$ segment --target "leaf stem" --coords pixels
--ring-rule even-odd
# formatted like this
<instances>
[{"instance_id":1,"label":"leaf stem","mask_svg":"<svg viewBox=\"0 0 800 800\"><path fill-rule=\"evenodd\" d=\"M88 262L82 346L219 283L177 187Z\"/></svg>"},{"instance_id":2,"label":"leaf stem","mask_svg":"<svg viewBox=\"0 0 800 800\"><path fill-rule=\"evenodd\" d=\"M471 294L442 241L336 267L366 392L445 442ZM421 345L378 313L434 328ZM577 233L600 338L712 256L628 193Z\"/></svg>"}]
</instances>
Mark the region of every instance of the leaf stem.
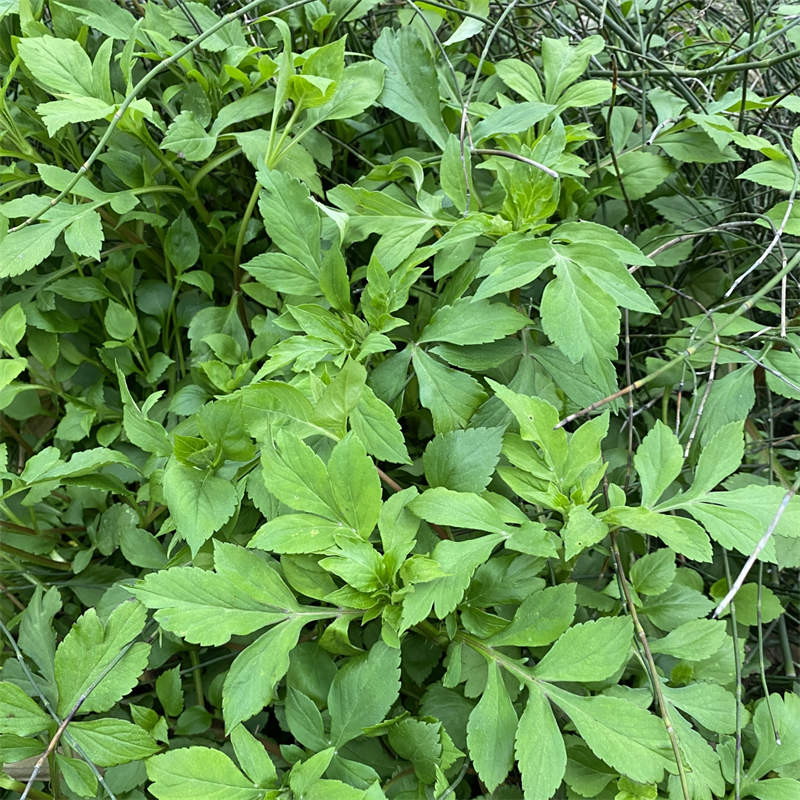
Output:
<instances>
[{"instance_id":1,"label":"leaf stem","mask_svg":"<svg viewBox=\"0 0 800 800\"><path fill-rule=\"evenodd\" d=\"M633 622L636 633L644 652L647 664L647 669L662 718L668 734L677 766L679 779L684 800L692 800L690 794L676 733L671 721L667 705L663 695L662 689L656 665L644 629L640 622L625 573L617 542L617 533L613 529L610 534L612 552L614 557L618 578L624 594L626 606Z\"/></svg>"}]
</instances>

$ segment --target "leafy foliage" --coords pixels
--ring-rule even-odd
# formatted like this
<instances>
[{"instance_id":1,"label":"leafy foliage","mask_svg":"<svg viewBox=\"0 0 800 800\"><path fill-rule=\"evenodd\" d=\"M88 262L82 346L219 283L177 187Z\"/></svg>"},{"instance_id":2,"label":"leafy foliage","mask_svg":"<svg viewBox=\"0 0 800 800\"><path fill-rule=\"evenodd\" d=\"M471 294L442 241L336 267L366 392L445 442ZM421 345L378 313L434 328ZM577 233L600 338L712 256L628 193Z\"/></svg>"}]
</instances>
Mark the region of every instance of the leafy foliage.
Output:
<instances>
[{"instance_id":1,"label":"leafy foliage","mask_svg":"<svg viewBox=\"0 0 800 800\"><path fill-rule=\"evenodd\" d=\"M454 798L783 798L797 795L800 703L791 688L800 559L800 497L796 497L800 347L795 282L799 136L794 6L732 25L728 8L629 4L412 3L336 0L285 2L0 0L0 275L3 303L0 327L2 654L0 739L2 796L257 800L412 800ZM758 562L729 606L710 616L751 554Z\"/></svg>"}]
</instances>

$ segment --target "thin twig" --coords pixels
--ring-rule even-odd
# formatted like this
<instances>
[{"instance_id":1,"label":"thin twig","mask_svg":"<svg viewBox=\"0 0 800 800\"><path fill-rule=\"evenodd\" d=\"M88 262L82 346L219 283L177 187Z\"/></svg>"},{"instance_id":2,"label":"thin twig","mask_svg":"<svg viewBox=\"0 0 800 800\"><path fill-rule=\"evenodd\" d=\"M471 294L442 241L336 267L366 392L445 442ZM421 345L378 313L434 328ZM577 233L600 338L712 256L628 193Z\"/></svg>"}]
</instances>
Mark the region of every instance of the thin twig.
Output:
<instances>
[{"instance_id":1,"label":"thin twig","mask_svg":"<svg viewBox=\"0 0 800 800\"><path fill-rule=\"evenodd\" d=\"M792 498L800 488L800 475L791 487L785 494L781 503L774 516L767 530L758 543L754 551L748 559L727 593L714 612L712 618L718 618L732 601L742 586L750 570L773 534Z\"/></svg>"},{"instance_id":2,"label":"thin twig","mask_svg":"<svg viewBox=\"0 0 800 800\"><path fill-rule=\"evenodd\" d=\"M640 622L625 574L617 542L616 531L610 531L610 537L612 550L620 583L623 591L627 608L633 622L636 633L645 654L648 668L648 672L661 715L669 737L676 762L684 800L690 800L691 796L689 790L676 733L671 721L667 705L664 698L656 665L650 649L646 634Z\"/></svg>"}]
</instances>

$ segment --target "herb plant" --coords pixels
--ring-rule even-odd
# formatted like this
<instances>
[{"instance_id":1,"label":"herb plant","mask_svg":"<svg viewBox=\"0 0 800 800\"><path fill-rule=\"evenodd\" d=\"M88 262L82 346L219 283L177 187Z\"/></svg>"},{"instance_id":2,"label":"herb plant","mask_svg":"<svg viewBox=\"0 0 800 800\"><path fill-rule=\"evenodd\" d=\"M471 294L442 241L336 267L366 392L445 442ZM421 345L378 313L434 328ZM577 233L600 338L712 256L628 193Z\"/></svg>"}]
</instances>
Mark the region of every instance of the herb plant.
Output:
<instances>
[{"instance_id":1,"label":"herb plant","mask_svg":"<svg viewBox=\"0 0 800 800\"><path fill-rule=\"evenodd\" d=\"M3 296L0 329L2 651L0 743L3 797L192 800L441 800L446 798L787 799L800 793L800 706L796 677L800 550L800 349L798 261L797 7L641 3L381 2L374 0L131 0L0 0L0 276Z\"/></svg>"}]
</instances>

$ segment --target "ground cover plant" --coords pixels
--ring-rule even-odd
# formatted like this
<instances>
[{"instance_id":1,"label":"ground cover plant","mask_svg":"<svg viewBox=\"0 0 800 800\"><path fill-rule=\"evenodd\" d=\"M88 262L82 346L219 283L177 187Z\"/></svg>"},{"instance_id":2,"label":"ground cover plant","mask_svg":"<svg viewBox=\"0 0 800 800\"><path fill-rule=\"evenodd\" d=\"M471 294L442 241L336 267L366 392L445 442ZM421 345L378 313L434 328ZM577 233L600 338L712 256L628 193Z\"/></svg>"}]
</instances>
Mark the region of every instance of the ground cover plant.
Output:
<instances>
[{"instance_id":1,"label":"ground cover plant","mask_svg":"<svg viewBox=\"0 0 800 800\"><path fill-rule=\"evenodd\" d=\"M797 685L800 543L800 315L798 311L800 7L766 2L467 2L107 0L0 0L0 244L1 578L0 787L3 797L189 800L442 800L446 798L787 799L800 794L800 699Z\"/></svg>"}]
</instances>

